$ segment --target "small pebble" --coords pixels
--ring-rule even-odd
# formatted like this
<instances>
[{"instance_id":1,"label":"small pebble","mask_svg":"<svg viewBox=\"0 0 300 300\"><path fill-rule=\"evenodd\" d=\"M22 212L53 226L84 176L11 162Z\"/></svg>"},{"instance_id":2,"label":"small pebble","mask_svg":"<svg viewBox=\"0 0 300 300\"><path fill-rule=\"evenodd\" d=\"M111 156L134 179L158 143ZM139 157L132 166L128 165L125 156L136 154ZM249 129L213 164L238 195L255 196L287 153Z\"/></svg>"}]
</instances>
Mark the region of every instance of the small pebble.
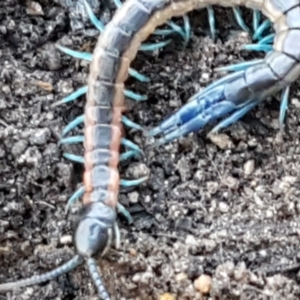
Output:
<instances>
[{"instance_id":1,"label":"small pebble","mask_svg":"<svg viewBox=\"0 0 300 300\"><path fill-rule=\"evenodd\" d=\"M224 149L229 149L233 148L233 143L229 136L225 134L209 134L209 136L208 136L212 142L216 145L221 149L226 150Z\"/></svg>"},{"instance_id":2,"label":"small pebble","mask_svg":"<svg viewBox=\"0 0 300 300\"><path fill-rule=\"evenodd\" d=\"M244 165L244 171L245 175L249 175L253 173L255 166L255 161L253 160L248 160Z\"/></svg>"},{"instance_id":3,"label":"small pebble","mask_svg":"<svg viewBox=\"0 0 300 300\"><path fill-rule=\"evenodd\" d=\"M219 204L219 208L220 212L225 213L227 213L229 210L229 206L224 202L220 202Z\"/></svg>"},{"instance_id":4,"label":"small pebble","mask_svg":"<svg viewBox=\"0 0 300 300\"><path fill-rule=\"evenodd\" d=\"M239 185L239 183L238 179L235 178L231 176L228 176L224 178L223 183L225 185L229 188L234 190L238 189Z\"/></svg>"},{"instance_id":5,"label":"small pebble","mask_svg":"<svg viewBox=\"0 0 300 300\"><path fill-rule=\"evenodd\" d=\"M199 277L199 278L194 281L194 285L195 289L202 293L203 294L208 294L210 292L212 285L212 278L209 276L204 274Z\"/></svg>"},{"instance_id":6,"label":"small pebble","mask_svg":"<svg viewBox=\"0 0 300 300\"><path fill-rule=\"evenodd\" d=\"M159 297L159 300L175 300L176 299L174 295L169 293L165 293Z\"/></svg>"},{"instance_id":7,"label":"small pebble","mask_svg":"<svg viewBox=\"0 0 300 300\"><path fill-rule=\"evenodd\" d=\"M26 11L28 15L37 16L43 16L44 14L43 10L41 6L38 2L28 0L27 2L26 0L26 7L27 5Z\"/></svg>"},{"instance_id":8,"label":"small pebble","mask_svg":"<svg viewBox=\"0 0 300 300\"><path fill-rule=\"evenodd\" d=\"M136 249L132 248L129 248L129 254L132 256L136 257L137 256L137 252Z\"/></svg>"},{"instance_id":9,"label":"small pebble","mask_svg":"<svg viewBox=\"0 0 300 300\"><path fill-rule=\"evenodd\" d=\"M12 148L12 154L16 157L17 157L23 153L24 153L25 149L27 148L28 142L25 140L20 140L16 142Z\"/></svg>"},{"instance_id":10,"label":"small pebble","mask_svg":"<svg viewBox=\"0 0 300 300\"><path fill-rule=\"evenodd\" d=\"M6 156L6 152L2 149L0 147L0 157L1 159L5 157Z\"/></svg>"},{"instance_id":11,"label":"small pebble","mask_svg":"<svg viewBox=\"0 0 300 300\"><path fill-rule=\"evenodd\" d=\"M189 276L185 273L182 272L176 275L176 281L178 282L186 280L188 277Z\"/></svg>"},{"instance_id":12,"label":"small pebble","mask_svg":"<svg viewBox=\"0 0 300 300\"><path fill-rule=\"evenodd\" d=\"M70 235L65 235L60 238L60 243L63 245L68 245L72 244L73 240L72 236Z\"/></svg>"},{"instance_id":13,"label":"small pebble","mask_svg":"<svg viewBox=\"0 0 300 300\"><path fill-rule=\"evenodd\" d=\"M138 203L139 193L137 192L133 192L128 194L129 202L134 204L137 203Z\"/></svg>"},{"instance_id":14,"label":"small pebble","mask_svg":"<svg viewBox=\"0 0 300 300\"><path fill-rule=\"evenodd\" d=\"M42 129L38 129L33 132L30 137L30 141L32 145L42 145L46 144L46 143L50 137L51 133L49 129L48 128L44 128Z\"/></svg>"}]
</instances>

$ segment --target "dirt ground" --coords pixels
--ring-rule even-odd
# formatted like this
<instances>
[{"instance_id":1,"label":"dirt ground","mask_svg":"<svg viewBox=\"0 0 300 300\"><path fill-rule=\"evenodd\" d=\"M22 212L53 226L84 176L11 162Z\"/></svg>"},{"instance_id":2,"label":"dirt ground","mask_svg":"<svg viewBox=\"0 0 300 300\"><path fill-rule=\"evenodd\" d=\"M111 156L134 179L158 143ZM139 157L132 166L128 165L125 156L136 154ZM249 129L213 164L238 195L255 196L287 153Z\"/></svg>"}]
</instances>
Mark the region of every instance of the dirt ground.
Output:
<instances>
[{"instance_id":1,"label":"dirt ground","mask_svg":"<svg viewBox=\"0 0 300 300\"><path fill-rule=\"evenodd\" d=\"M239 122L210 140L204 132L190 135L168 145L154 149L146 147L154 142L146 139L139 131L127 130L125 135L145 150L145 156L121 167L122 178L137 178L146 173L151 176L147 182L138 187L121 191L119 199L133 215L135 222L129 226L121 216L119 221L122 239L121 250L111 249L104 259L99 260L105 284L113 299L300 299L300 263L299 247L300 193L299 172L300 168L299 83L294 83L284 134L280 135L278 123L279 109L278 96L263 103ZM72 234L80 204L75 205L67 218L64 212L67 199L81 183L82 167L63 158L63 151L80 154L84 151L81 145L58 147L58 142L61 131L67 123L83 112L84 97L75 103L52 109L51 104L85 84L89 64L69 57L55 49L55 43L91 52L98 34L87 20L80 17L80 10L73 7L72 1L40 1L43 15L27 1L5 0L0 3L0 219L0 283L24 278L54 269L73 256ZM137 104L130 101L127 116L144 127L151 128L186 102L191 95L222 75L214 71L214 67L262 56L241 51L240 46L250 41L248 36L238 28L229 9L217 9L217 26L220 34L216 43L210 39L205 11L191 13L192 38L187 47L183 49L179 39L163 50L155 53L140 53L132 66L152 79L150 83L140 83L130 78L126 87L149 96L149 101ZM46 299L97 299L96 292L86 269L82 266L70 273L45 284L33 286L0 295L0 299ZM209 295L203 297L193 285L203 273L213 280ZM106 10L102 17L106 20L110 18ZM94 1L93 6L99 9L98 2ZM71 134L81 133L80 128Z\"/></svg>"}]
</instances>

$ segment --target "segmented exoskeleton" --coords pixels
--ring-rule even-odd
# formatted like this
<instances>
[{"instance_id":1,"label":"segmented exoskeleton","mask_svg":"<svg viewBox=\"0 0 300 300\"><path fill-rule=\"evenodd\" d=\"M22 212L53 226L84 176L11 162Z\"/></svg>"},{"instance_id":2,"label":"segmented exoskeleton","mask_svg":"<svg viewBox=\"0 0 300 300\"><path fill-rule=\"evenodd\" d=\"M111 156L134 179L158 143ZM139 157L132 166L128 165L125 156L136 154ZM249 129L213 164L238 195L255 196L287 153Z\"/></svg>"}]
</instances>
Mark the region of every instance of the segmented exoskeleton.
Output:
<instances>
[{"instance_id":1,"label":"segmented exoskeleton","mask_svg":"<svg viewBox=\"0 0 300 300\"><path fill-rule=\"evenodd\" d=\"M276 36L273 51L269 53L265 59L226 68L237 72L222 79L211 85L203 92L196 94L191 102L186 105L173 116L149 133L153 135L165 133L164 137L159 140L158 144L165 143L191 131L200 129L206 124L231 112L235 113L217 128L223 127L234 121L264 98L286 87L300 75L299 63L300 50L289 43L300 35L300 13L299 0L172 0L128 0L117 12L110 23L104 29L91 11L89 13L93 22L102 32L95 49L93 56L86 54L76 57L92 59L87 87L71 97L71 101L87 91L87 101L84 114L67 126L63 133L65 134L84 121L86 135L62 139L61 143L84 142L85 154L84 158L67 154L66 157L85 164L84 186L70 202L82 195L84 208L75 233L74 239L77 255L64 265L46 274L15 282L0 285L0 291L7 290L52 279L73 269L85 261L102 300L110 298L103 285L94 257L98 254L103 255L115 237L116 247L120 239L116 221L118 204L119 174L117 169L119 162L119 148L121 143L132 149L124 154L125 159L141 152L137 146L121 138L121 122L135 128L141 128L122 116L125 96L135 99L141 97L123 88L128 75L137 73L128 67L145 39L159 26L174 16L182 16L194 9L198 9L213 5L232 6L243 5L263 12L275 25ZM261 44L265 51L271 51L268 44L275 37L271 35L264 39ZM126 186L135 185L146 180L143 178L132 182L126 181L120 183ZM258 36L268 24L255 27ZM71 55L77 53L63 48ZM151 50L161 47L151 45ZM126 210L119 206L120 210L126 214ZM257 51L260 46L253 46ZM69 102L64 100L59 103Z\"/></svg>"}]
</instances>

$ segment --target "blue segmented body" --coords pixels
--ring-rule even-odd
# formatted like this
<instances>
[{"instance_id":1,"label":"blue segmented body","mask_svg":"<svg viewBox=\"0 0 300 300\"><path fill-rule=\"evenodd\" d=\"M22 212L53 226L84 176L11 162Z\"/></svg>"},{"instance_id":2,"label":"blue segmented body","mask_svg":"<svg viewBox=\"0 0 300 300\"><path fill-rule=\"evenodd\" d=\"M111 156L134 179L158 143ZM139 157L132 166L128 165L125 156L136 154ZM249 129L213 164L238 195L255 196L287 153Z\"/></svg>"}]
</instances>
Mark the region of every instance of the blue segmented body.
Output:
<instances>
[{"instance_id":1,"label":"blue segmented body","mask_svg":"<svg viewBox=\"0 0 300 300\"><path fill-rule=\"evenodd\" d=\"M73 259L53 271L16 282L0 284L0 292L47 281L68 272L85 262L100 296L104 300L111 299L101 280L100 272L96 265L95 256L104 254L114 238L117 248L120 240L119 232L116 221L118 209L130 220L130 215L118 202L119 185L133 186L147 180L143 178L131 181L119 179L118 162L141 153L140 147L121 137L122 123L133 128L142 129L140 125L134 123L122 115L125 96L139 101L146 98L124 88L124 83L129 74L142 81L147 81L145 77L129 67L138 50L154 50L165 46L168 42L152 45L141 44L152 33L167 35L171 32L154 30L174 16L184 16L185 30L181 32L176 24L169 22L172 32L183 33L186 42L189 29L187 14L190 10L208 8L210 25L214 35L214 19L212 5L217 5L234 7L234 14L241 26L248 30L242 20L238 5L242 5L254 9L254 34L260 42L256 45L247 46L253 50L262 50L268 52L266 58L223 68L235 72L212 84L202 92L194 95L189 103L151 132L152 135L164 134L157 144L162 144L173 140L187 133L201 129L207 124L232 112L232 115L217 126L215 131L234 122L266 97L284 88L283 99L288 99L289 86L300 74L300 47L291 45L291 40L300 42L300 9L298 0L129 0L121 6L121 2L115 1L120 7L111 21L104 27L92 12L87 3L85 5L92 22L102 32L93 54L76 52L59 46L61 50L75 57L91 60L88 86L81 89L54 105L70 102L87 92L87 99L84 116L79 116L64 129L61 144L84 142L85 152L84 157L66 153L64 157L85 164L84 185L70 198L69 205L78 198L83 197L83 210L74 235L74 242L77 253ZM274 47L270 46L275 36L261 37L264 30L271 26L267 21L259 25L259 9L275 24L276 33ZM71 130L83 122L85 125L85 136L63 137ZM120 155L119 148L121 144L130 150Z\"/></svg>"}]
</instances>

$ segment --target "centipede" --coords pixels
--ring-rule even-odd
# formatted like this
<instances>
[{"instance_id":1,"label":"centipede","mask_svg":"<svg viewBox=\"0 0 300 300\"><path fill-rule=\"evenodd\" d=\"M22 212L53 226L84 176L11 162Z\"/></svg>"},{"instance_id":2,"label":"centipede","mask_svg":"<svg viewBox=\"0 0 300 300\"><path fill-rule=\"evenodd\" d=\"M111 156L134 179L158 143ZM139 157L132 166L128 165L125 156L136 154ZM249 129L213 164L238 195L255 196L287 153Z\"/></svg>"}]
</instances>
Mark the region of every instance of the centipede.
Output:
<instances>
[{"instance_id":1,"label":"centipede","mask_svg":"<svg viewBox=\"0 0 300 300\"><path fill-rule=\"evenodd\" d=\"M148 51L162 48L168 44L169 40L154 44L142 44L153 33L166 36L175 32L180 34L186 43L189 39L190 29L187 15L190 11L206 8L209 14L209 22L212 36L215 36L213 6L233 7L235 16L242 29L247 29L242 19L239 7L243 6L253 10L254 35L260 41L256 44L248 45L249 50L266 51L265 58L223 67L222 70L232 72L213 83L204 90L193 95L188 103L163 121L156 127L145 132L151 137L162 136L155 142L155 146L163 145L189 133L199 131L212 122L229 115L214 127L212 132L216 132L237 121L266 98L282 90L280 121L282 123L287 109L290 85L300 76L300 0L140 0L128 0L123 3L116 1L118 9L109 23L105 26L97 19L88 4L84 2L91 21L101 32L93 53L82 53L59 46L58 48L71 56L91 61L87 86L81 88L74 93L53 105L56 106L76 100L80 96L86 94L85 113L67 125L62 134L61 144L84 142L84 157L68 153L63 154L66 158L84 164L83 186L68 200L68 207L81 197L83 208L74 235L75 256L65 264L47 273L14 282L0 284L0 292L6 291L51 280L68 272L85 263L100 298L106 300L111 299L103 284L100 271L96 262L96 256L103 256L113 243L117 249L121 240L117 222L117 212L123 213L127 217L128 221L132 221L130 214L118 201L119 186L134 186L146 181L147 177L131 181L120 179L118 168L120 161L143 153L137 145L121 136L123 124L132 128L144 130L141 126L123 116L125 97L138 101L146 100L145 96L137 94L125 88L125 82L130 75L141 81L148 81L146 77L130 67L139 50ZM80 136L64 137L79 124L84 124L84 135ZM183 17L184 23L183 29L171 21L171 17ZM261 36L263 31L272 25L275 32L265 37ZM259 10L268 20L259 25ZM124 145L130 150L120 155L119 148ZM156 29L165 23L169 25L169 29Z\"/></svg>"}]
</instances>

